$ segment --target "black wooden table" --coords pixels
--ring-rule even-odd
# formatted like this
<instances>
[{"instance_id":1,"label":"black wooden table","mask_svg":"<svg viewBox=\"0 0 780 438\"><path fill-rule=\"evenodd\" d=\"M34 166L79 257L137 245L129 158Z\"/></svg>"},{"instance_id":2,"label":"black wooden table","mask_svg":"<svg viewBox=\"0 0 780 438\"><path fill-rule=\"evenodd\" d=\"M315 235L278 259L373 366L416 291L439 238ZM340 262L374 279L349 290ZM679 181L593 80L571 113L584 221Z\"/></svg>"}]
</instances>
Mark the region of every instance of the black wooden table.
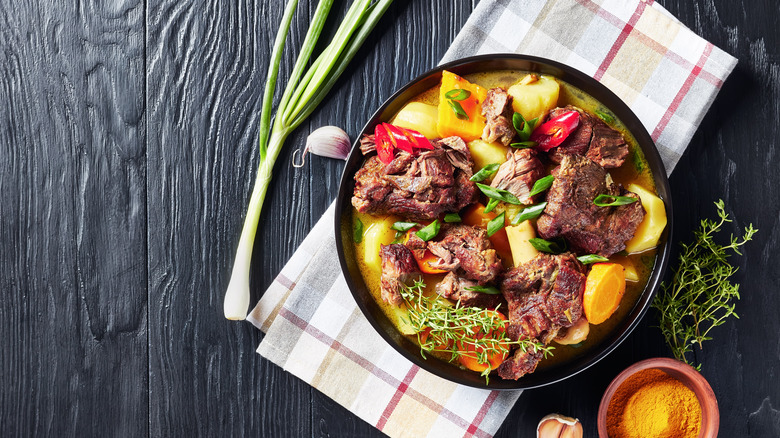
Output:
<instances>
[{"instance_id":1,"label":"black wooden table","mask_svg":"<svg viewBox=\"0 0 780 438\"><path fill-rule=\"evenodd\" d=\"M256 145L261 95L272 41L281 18L282 0L234 1L206 0L0 1L0 436L377 436L381 434L326 397L253 352L263 335L247 323L227 322L222 315L222 299L258 159ZM751 220L761 231L737 261L743 297L736 306L741 317L718 328L697 358L720 403L722 437L780 437L780 275L774 258L780 250L780 152L778 148L780 109L780 4L775 0L661 0L663 5L700 35L739 58L739 63L671 178L675 216L675 241L687 241L701 217L714 215L713 201L723 197L739 228ZM372 111L398 87L437 63L477 1L397 0L328 99L288 141L276 167L258 234L253 277L254 303L335 196L342 162L313 157L302 170L291 167L291 155L314 127L336 124L354 136ZM540 417L554 411L581 418L592 437L599 398L617 372L643 358L668 355L652 311L624 344L596 366L562 383L524 393L497 436L531 437ZM331 34L348 4L337 0L327 28ZM299 45L308 20L294 20L291 47ZM302 0L298 17L310 16L314 1ZM287 55L281 76L289 74L292 62Z\"/></svg>"}]
</instances>

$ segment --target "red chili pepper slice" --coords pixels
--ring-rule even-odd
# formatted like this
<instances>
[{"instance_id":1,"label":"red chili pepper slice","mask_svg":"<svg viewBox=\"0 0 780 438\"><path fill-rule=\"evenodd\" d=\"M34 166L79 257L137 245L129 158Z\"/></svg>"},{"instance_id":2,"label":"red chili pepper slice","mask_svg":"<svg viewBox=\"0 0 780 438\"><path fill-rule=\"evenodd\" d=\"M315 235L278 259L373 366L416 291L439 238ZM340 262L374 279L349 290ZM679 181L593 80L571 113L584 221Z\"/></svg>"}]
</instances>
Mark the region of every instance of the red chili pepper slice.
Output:
<instances>
[{"instance_id":1,"label":"red chili pepper slice","mask_svg":"<svg viewBox=\"0 0 780 438\"><path fill-rule=\"evenodd\" d=\"M400 128L404 130L407 136L412 143L415 149L433 150L435 148L426 137L417 131L405 128Z\"/></svg>"},{"instance_id":2,"label":"red chili pepper slice","mask_svg":"<svg viewBox=\"0 0 780 438\"><path fill-rule=\"evenodd\" d=\"M536 149L546 152L553 148L558 146L578 127L580 116L579 112L575 111L569 111L546 122L534 130L529 139L537 143Z\"/></svg>"},{"instance_id":3,"label":"red chili pepper slice","mask_svg":"<svg viewBox=\"0 0 780 438\"><path fill-rule=\"evenodd\" d=\"M393 161L395 153L395 148L386 129L382 124L378 124L375 128L374 135L374 139L376 144L376 148L379 159L385 164L389 164Z\"/></svg>"},{"instance_id":4,"label":"red chili pepper slice","mask_svg":"<svg viewBox=\"0 0 780 438\"><path fill-rule=\"evenodd\" d=\"M414 154L414 145L408 138L404 129L387 123L382 123L382 124L389 134L390 139L394 146L398 148L411 154Z\"/></svg>"}]
</instances>

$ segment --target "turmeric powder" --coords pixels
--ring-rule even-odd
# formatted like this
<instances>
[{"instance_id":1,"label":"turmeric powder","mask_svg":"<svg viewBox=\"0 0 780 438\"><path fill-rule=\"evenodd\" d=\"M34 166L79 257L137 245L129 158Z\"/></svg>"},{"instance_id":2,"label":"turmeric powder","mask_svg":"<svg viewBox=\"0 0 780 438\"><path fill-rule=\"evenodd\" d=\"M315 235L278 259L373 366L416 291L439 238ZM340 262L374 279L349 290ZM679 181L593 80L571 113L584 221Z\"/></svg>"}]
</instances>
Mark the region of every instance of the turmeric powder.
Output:
<instances>
[{"instance_id":1,"label":"turmeric powder","mask_svg":"<svg viewBox=\"0 0 780 438\"><path fill-rule=\"evenodd\" d=\"M646 369L635 374L622 383L614 394L607 409L607 430L609 438L697 438L701 427L701 408L693 391L680 382L659 369Z\"/></svg>"}]
</instances>

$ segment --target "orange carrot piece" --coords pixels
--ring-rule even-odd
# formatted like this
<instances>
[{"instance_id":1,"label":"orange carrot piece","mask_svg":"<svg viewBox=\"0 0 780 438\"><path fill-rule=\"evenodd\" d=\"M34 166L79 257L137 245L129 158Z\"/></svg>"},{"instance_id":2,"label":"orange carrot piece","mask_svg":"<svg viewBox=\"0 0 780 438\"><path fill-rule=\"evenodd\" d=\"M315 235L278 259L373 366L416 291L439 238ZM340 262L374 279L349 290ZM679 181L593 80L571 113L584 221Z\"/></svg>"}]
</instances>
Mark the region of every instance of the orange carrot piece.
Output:
<instances>
[{"instance_id":1,"label":"orange carrot piece","mask_svg":"<svg viewBox=\"0 0 780 438\"><path fill-rule=\"evenodd\" d=\"M616 311L625 292L626 284L624 269L622 265L618 263L605 263L593 264L591 270L587 277L585 290L583 298L583 310L588 321L592 324L599 324L605 321Z\"/></svg>"},{"instance_id":2,"label":"orange carrot piece","mask_svg":"<svg viewBox=\"0 0 780 438\"><path fill-rule=\"evenodd\" d=\"M487 359L488 364L479 363L478 355L485 350L481 347L477 347L473 345L462 345L458 348L463 352L459 357L459 362L468 369L479 372L483 372L489 367L491 370L496 368L507 358L509 349L507 344L503 340L499 344L503 346L507 353L488 353ZM505 329L494 330L489 333L481 333L480 327L474 327L473 332L478 339L491 338L500 338L505 337ZM506 317L500 312L493 310L487 310L485 311L494 313L502 320L506 320Z\"/></svg>"},{"instance_id":3,"label":"orange carrot piece","mask_svg":"<svg viewBox=\"0 0 780 438\"><path fill-rule=\"evenodd\" d=\"M486 98L487 90L449 71L443 71L439 96L438 119L438 131L441 137L446 137L455 135L463 138L466 142L480 138L486 124L485 118L481 113L482 104ZM458 89L467 90L470 94L466 99L452 101L446 97L446 93ZM460 106L468 118L460 119L450 104L456 104Z\"/></svg>"}]
</instances>

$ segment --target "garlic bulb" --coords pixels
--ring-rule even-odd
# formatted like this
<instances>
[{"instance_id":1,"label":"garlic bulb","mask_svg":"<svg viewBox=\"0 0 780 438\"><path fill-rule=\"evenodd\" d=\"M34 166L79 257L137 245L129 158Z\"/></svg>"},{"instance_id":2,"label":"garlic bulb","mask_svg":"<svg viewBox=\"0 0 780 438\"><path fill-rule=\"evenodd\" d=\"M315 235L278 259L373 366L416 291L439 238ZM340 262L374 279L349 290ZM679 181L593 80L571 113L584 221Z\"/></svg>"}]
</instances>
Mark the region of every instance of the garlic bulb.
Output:
<instances>
[{"instance_id":1,"label":"garlic bulb","mask_svg":"<svg viewBox=\"0 0 780 438\"><path fill-rule=\"evenodd\" d=\"M316 155L339 159L346 159L351 148L351 143L348 134L340 128L335 126L325 126L317 129L310 134L307 139L305 148L302 155L300 163L296 163L296 158L298 151L297 149L293 156L293 167L301 167L305 165L305 156L308 151Z\"/></svg>"},{"instance_id":2,"label":"garlic bulb","mask_svg":"<svg viewBox=\"0 0 780 438\"><path fill-rule=\"evenodd\" d=\"M579 420L557 414L549 414L540 420L537 430L537 438L583 438L583 428Z\"/></svg>"}]
</instances>

